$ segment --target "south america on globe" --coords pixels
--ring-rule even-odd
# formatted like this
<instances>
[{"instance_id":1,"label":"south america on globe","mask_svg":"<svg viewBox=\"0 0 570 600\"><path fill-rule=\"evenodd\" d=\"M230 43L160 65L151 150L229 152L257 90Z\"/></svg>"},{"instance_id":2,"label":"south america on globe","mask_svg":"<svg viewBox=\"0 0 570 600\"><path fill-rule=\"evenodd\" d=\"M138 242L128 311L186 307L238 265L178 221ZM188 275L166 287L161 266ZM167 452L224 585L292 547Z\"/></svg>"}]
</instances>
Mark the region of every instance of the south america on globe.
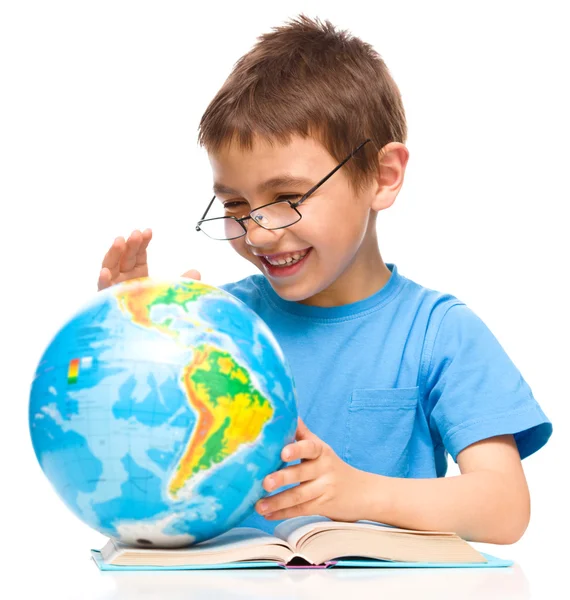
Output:
<instances>
[{"instance_id":1,"label":"south america on globe","mask_svg":"<svg viewBox=\"0 0 570 600\"><path fill-rule=\"evenodd\" d=\"M141 278L118 284L98 293L60 328L42 356L30 390L29 421L32 443L40 466L61 499L85 523L104 534L132 546L181 547L209 539L237 525L253 511L254 504L263 496L262 479L283 465L280 454L283 447L294 440L297 421L295 387L289 366L271 330L248 306L224 290L190 279L160 280Z\"/></svg>"}]
</instances>

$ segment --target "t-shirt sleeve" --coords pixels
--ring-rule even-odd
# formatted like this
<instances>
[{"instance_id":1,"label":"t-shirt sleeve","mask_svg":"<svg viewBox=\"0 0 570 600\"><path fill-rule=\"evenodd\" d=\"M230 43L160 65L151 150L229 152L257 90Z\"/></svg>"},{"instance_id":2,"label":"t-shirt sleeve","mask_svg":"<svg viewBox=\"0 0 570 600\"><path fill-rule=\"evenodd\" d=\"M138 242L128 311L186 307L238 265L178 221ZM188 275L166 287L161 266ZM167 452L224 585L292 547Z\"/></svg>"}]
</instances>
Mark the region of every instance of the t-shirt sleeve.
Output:
<instances>
[{"instance_id":1,"label":"t-shirt sleeve","mask_svg":"<svg viewBox=\"0 0 570 600\"><path fill-rule=\"evenodd\" d=\"M253 275L245 278L239 281L224 284L217 287L231 294L235 297L243 302L255 312L259 314L262 305L262 301L259 286L259 280L262 276Z\"/></svg>"},{"instance_id":2,"label":"t-shirt sleeve","mask_svg":"<svg viewBox=\"0 0 570 600\"><path fill-rule=\"evenodd\" d=\"M441 441L455 462L460 451L473 443L498 435L513 434L522 459L537 451L546 443L552 432L552 425L535 399L529 386L491 331L475 313L464 304L455 304L448 309L441 321L434 340L425 384L427 407L432 410L429 419L432 436Z\"/></svg>"}]
</instances>

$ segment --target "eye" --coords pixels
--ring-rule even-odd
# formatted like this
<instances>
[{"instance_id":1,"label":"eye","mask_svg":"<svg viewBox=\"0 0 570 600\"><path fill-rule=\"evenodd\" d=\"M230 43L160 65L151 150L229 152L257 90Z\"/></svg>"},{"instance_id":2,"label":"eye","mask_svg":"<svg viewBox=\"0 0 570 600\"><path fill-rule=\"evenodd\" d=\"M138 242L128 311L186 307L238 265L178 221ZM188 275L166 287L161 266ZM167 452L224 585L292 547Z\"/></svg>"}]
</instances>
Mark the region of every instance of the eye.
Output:
<instances>
[{"instance_id":1,"label":"eye","mask_svg":"<svg viewBox=\"0 0 570 600\"><path fill-rule=\"evenodd\" d=\"M242 201L230 201L223 204L224 209L230 211L245 207L246 203Z\"/></svg>"},{"instance_id":2,"label":"eye","mask_svg":"<svg viewBox=\"0 0 570 600\"><path fill-rule=\"evenodd\" d=\"M276 199L277 201L281 201L294 200L302 197L301 196L300 194L288 194L286 195L279 195Z\"/></svg>"}]
</instances>

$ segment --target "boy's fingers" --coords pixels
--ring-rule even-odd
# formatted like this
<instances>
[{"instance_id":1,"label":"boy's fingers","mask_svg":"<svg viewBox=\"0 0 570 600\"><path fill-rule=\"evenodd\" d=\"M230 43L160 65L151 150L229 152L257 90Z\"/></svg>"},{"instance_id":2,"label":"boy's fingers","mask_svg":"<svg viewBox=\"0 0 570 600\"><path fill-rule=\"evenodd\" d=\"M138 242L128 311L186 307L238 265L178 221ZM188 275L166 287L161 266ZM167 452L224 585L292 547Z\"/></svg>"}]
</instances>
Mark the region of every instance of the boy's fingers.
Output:
<instances>
[{"instance_id":1,"label":"boy's fingers","mask_svg":"<svg viewBox=\"0 0 570 600\"><path fill-rule=\"evenodd\" d=\"M282 452L282 458L284 461L305 460L311 460L319 458L322 452L322 444L317 442L313 439L308 440L301 440L293 444L291 444L285 447Z\"/></svg>"},{"instance_id":2,"label":"boy's fingers","mask_svg":"<svg viewBox=\"0 0 570 600\"><path fill-rule=\"evenodd\" d=\"M136 265L138 266L146 264L147 260L147 248L152 238L152 233L151 229L146 229L142 234L142 240L136 256Z\"/></svg>"},{"instance_id":3,"label":"boy's fingers","mask_svg":"<svg viewBox=\"0 0 570 600\"><path fill-rule=\"evenodd\" d=\"M308 439L312 437L313 435L312 433L304 423L300 417L298 419L298 425L296 433L296 439L299 440Z\"/></svg>"},{"instance_id":4,"label":"boy's fingers","mask_svg":"<svg viewBox=\"0 0 570 600\"><path fill-rule=\"evenodd\" d=\"M106 254L102 262L102 267L107 269L112 270L117 268L125 247L125 241L123 237L117 237L114 241L112 245Z\"/></svg>"},{"instance_id":5,"label":"boy's fingers","mask_svg":"<svg viewBox=\"0 0 570 600\"><path fill-rule=\"evenodd\" d=\"M105 289L111 285L111 274L108 268L103 268L100 272L98 282L98 291Z\"/></svg>"},{"instance_id":6,"label":"boy's fingers","mask_svg":"<svg viewBox=\"0 0 570 600\"><path fill-rule=\"evenodd\" d=\"M134 261L135 265L133 266L138 266L145 265L147 262L147 251L145 246L144 249L142 244L141 244L134 258Z\"/></svg>"},{"instance_id":7,"label":"boy's fingers","mask_svg":"<svg viewBox=\"0 0 570 600\"><path fill-rule=\"evenodd\" d=\"M126 242L126 248L120 263L120 270L125 273L133 270L137 263L137 256L142 240L142 235L140 231L136 230L135 229Z\"/></svg>"},{"instance_id":8,"label":"boy's fingers","mask_svg":"<svg viewBox=\"0 0 570 600\"><path fill-rule=\"evenodd\" d=\"M261 514L269 514L306 503L319 497L322 493L322 484L317 481L310 481L305 483L295 486L268 498L262 499L256 506L256 510Z\"/></svg>"},{"instance_id":9,"label":"boy's fingers","mask_svg":"<svg viewBox=\"0 0 570 600\"><path fill-rule=\"evenodd\" d=\"M183 278L188 278L196 280L201 280L201 274L196 270L189 270L182 275Z\"/></svg>"},{"instance_id":10,"label":"boy's fingers","mask_svg":"<svg viewBox=\"0 0 570 600\"><path fill-rule=\"evenodd\" d=\"M318 469L315 463L308 462L284 468L266 477L263 482L263 486L266 491L270 492L282 487L315 479L318 475Z\"/></svg>"}]
</instances>

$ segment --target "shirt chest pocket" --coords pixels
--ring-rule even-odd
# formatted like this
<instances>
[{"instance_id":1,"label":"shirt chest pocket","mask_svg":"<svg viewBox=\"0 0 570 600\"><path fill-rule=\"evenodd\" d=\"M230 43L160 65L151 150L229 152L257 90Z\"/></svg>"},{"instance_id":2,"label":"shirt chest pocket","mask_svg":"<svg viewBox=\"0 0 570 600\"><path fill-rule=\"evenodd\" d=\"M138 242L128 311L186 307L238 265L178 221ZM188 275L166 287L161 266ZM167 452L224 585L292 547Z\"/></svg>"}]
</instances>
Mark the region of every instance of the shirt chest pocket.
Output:
<instances>
[{"instance_id":1,"label":"shirt chest pocket","mask_svg":"<svg viewBox=\"0 0 570 600\"><path fill-rule=\"evenodd\" d=\"M351 396L345 432L344 460L351 465L362 470L392 477L406 477L410 469L411 450L419 398L419 387L406 388L376 389L354 389Z\"/></svg>"}]
</instances>

